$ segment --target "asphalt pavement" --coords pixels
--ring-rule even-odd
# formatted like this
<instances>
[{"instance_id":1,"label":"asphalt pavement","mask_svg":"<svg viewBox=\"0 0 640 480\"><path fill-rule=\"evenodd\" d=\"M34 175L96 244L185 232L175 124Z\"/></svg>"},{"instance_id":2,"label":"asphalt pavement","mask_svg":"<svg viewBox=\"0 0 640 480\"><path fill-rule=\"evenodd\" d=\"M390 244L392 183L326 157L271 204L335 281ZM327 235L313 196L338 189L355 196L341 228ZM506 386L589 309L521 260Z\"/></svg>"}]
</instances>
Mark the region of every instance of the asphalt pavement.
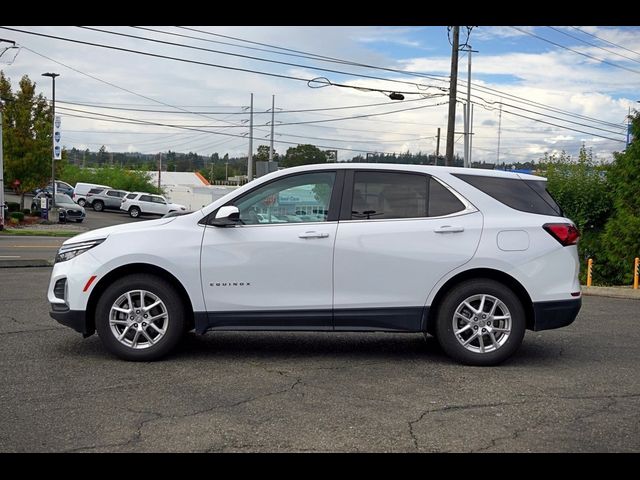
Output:
<instances>
[{"instance_id":1,"label":"asphalt pavement","mask_svg":"<svg viewBox=\"0 0 640 480\"><path fill-rule=\"evenodd\" d=\"M187 335L178 351L165 360L152 363L128 363L109 356L95 335L87 339L50 319L45 295L51 268L0 269L0 452L144 452L148 451L227 452L640 452L640 379L638 363L640 301L586 296L578 319L565 329L527 333L522 347L511 360L495 368L468 367L454 363L443 353L434 339L415 334L230 332Z\"/></svg>"},{"instance_id":2,"label":"asphalt pavement","mask_svg":"<svg viewBox=\"0 0 640 480\"><path fill-rule=\"evenodd\" d=\"M48 261L53 261L56 253L60 246L67 238L57 237L18 236L17 236L0 236L0 261L4 261L9 260L13 261L20 260L29 260L40 259Z\"/></svg>"}]
</instances>

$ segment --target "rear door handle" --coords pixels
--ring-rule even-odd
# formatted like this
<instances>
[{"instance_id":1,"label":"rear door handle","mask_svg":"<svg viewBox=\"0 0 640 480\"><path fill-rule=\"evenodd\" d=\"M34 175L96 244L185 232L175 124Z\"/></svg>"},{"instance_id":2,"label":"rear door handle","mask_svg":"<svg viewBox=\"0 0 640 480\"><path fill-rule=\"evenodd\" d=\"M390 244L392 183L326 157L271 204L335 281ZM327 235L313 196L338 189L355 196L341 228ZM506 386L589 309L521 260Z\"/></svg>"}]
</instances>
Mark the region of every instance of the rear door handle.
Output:
<instances>
[{"instance_id":1,"label":"rear door handle","mask_svg":"<svg viewBox=\"0 0 640 480\"><path fill-rule=\"evenodd\" d=\"M460 226L455 226L445 225L434 229L435 234L436 233L457 233L462 232L464 231L464 227Z\"/></svg>"},{"instance_id":2,"label":"rear door handle","mask_svg":"<svg viewBox=\"0 0 640 480\"><path fill-rule=\"evenodd\" d=\"M307 231L307 232L299 234L298 237L301 238L305 239L310 238L325 238L329 237L329 234L327 233L312 231Z\"/></svg>"}]
</instances>

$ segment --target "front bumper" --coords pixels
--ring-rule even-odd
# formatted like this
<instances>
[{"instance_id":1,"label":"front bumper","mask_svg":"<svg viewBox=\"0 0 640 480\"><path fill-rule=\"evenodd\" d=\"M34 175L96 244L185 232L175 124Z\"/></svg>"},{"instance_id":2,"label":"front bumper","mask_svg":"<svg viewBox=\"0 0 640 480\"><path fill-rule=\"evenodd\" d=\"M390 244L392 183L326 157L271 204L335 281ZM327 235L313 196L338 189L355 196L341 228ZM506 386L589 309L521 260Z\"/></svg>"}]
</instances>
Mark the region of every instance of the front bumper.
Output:
<instances>
[{"instance_id":1,"label":"front bumper","mask_svg":"<svg viewBox=\"0 0 640 480\"><path fill-rule=\"evenodd\" d=\"M86 337L91 335L95 332L94 328L89 326L87 320L85 311L72 310L62 307L58 304L51 304L51 309L49 313L51 317L63 325L69 327L82 334Z\"/></svg>"},{"instance_id":2,"label":"front bumper","mask_svg":"<svg viewBox=\"0 0 640 480\"><path fill-rule=\"evenodd\" d=\"M537 302L533 302L534 318L534 331L546 330L564 327L572 323L577 316L582 304L582 297L574 299L557 301Z\"/></svg>"}]
</instances>

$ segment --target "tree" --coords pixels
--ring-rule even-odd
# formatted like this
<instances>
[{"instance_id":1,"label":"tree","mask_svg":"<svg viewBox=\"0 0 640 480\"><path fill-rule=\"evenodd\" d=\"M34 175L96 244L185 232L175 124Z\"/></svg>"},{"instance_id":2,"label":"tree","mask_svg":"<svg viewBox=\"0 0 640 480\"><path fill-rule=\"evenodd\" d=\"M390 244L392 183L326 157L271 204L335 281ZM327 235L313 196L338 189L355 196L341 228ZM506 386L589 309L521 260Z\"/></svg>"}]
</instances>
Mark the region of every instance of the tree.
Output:
<instances>
[{"instance_id":1,"label":"tree","mask_svg":"<svg viewBox=\"0 0 640 480\"><path fill-rule=\"evenodd\" d=\"M602 243L605 259L603 267L607 270L612 283L623 284L629 284L632 280L632 270L634 258L640 255L640 113L636 111L632 118L632 126L633 140L623 153L614 152L614 161L607 173L608 181L613 197L614 212L606 224Z\"/></svg>"},{"instance_id":2,"label":"tree","mask_svg":"<svg viewBox=\"0 0 640 480\"><path fill-rule=\"evenodd\" d=\"M605 225L613 210L613 200L606 174L607 167L595 162L592 152L583 145L580 150L577 163L563 151L560 155L544 156L544 175L548 178L547 186L548 190L563 210L565 216L573 220L581 233L578 250L581 265L585 265L588 258L592 258L599 264L603 257L602 235ZM608 275L604 268L598 268L594 274L594 279L601 283L608 283ZM581 270L581 281L586 281L586 268Z\"/></svg>"},{"instance_id":3,"label":"tree","mask_svg":"<svg viewBox=\"0 0 640 480\"><path fill-rule=\"evenodd\" d=\"M306 144L288 148L284 159L280 161L280 165L284 167L289 167L321 163L327 163L327 158L326 153L322 151L313 145L307 144Z\"/></svg>"},{"instance_id":4,"label":"tree","mask_svg":"<svg viewBox=\"0 0 640 480\"><path fill-rule=\"evenodd\" d=\"M51 108L42 94L35 96L35 84L26 75L21 78L18 92L12 93L10 80L0 70L0 98L5 104L3 115L3 131L4 165L6 177L9 182L19 181L18 192L21 196L21 204L24 209L24 194L37 188L45 186L50 180L52 153L52 129L53 121Z\"/></svg>"},{"instance_id":5,"label":"tree","mask_svg":"<svg viewBox=\"0 0 640 480\"><path fill-rule=\"evenodd\" d=\"M257 152L254 156L255 161L269 161L269 155L270 147L267 145L261 145L257 147ZM274 148L273 153L273 159L274 161L278 161L278 156Z\"/></svg>"}]
</instances>

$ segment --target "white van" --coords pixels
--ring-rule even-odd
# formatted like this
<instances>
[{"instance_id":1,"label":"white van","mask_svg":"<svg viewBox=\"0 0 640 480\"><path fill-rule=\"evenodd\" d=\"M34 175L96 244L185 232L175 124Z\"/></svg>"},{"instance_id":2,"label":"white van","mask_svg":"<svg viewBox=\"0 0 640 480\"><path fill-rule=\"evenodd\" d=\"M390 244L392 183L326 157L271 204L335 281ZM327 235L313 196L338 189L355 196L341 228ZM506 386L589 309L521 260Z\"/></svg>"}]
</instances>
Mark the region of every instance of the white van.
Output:
<instances>
[{"instance_id":1,"label":"white van","mask_svg":"<svg viewBox=\"0 0 640 480\"><path fill-rule=\"evenodd\" d=\"M87 193L93 188L104 188L111 189L110 186L96 184L77 182L74 188L73 199L78 205L85 207Z\"/></svg>"}]
</instances>

